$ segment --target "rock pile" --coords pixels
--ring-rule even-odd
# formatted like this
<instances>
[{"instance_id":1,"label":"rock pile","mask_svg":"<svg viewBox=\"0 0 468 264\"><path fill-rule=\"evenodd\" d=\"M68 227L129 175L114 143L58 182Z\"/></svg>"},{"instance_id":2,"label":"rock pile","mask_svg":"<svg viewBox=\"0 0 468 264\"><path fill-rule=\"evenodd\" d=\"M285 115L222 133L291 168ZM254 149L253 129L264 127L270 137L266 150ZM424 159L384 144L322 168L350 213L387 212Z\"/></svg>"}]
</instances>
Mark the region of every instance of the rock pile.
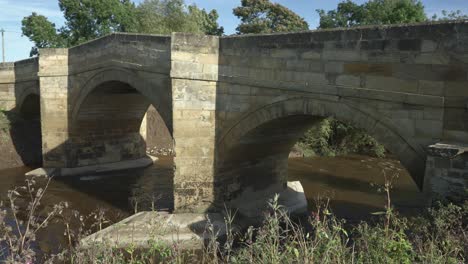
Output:
<instances>
[{"instance_id":1,"label":"rock pile","mask_svg":"<svg viewBox=\"0 0 468 264\"><path fill-rule=\"evenodd\" d=\"M148 155L159 156L175 156L175 153L173 149L167 148L163 148L153 147L151 148L147 148L146 152Z\"/></svg>"}]
</instances>

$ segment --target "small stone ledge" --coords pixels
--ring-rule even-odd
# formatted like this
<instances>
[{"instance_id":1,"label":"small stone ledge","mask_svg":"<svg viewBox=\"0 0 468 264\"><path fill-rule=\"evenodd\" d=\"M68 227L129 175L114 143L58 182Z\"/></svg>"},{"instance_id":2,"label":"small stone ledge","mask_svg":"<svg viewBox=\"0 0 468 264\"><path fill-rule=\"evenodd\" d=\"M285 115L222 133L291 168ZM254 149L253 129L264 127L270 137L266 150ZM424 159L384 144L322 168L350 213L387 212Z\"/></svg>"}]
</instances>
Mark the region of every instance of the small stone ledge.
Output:
<instances>
[{"instance_id":1,"label":"small stone ledge","mask_svg":"<svg viewBox=\"0 0 468 264\"><path fill-rule=\"evenodd\" d=\"M437 143L428 147L428 155L437 157L452 158L454 157L468 152L468 145L466 144L457 144L441 143Z\"/></svg>"},{"instance_id":2,"label":"small stone ledge","mask_svg":"<svg viewBox=\"0 0 468 264\"><path fill-rule=\"evenodd\" d=\"M24 175L29 176L52 176L56 177L75 176L84 175L92 173L106 173L114 171L125 170L130 169L143 168L147 167L153 164L158 158L152 156L148 156L143 158L132 160L118 162L87 166L78 167L74 168L39 168L29 172Z\"/></svg>"}]
</instances>

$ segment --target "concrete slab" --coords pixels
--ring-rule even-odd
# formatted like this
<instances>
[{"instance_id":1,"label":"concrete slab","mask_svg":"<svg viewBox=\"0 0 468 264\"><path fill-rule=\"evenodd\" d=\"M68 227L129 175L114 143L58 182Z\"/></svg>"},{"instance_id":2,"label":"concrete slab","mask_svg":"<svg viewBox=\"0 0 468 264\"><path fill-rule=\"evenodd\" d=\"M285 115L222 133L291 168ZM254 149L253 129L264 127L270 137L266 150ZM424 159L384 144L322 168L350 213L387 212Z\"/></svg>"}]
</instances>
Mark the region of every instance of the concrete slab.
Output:
<instances>
[{"instance_id":1,"label":"concrete slab","mask_svg":"<svg viewBox=\"0 0 468 264\"><path fill-rule=\"evenodd\" d=\"M114 247L123 248L129 245L141 248L149 247L152 240L171 245L177 243L178 247L185 249L201 249L213 232L219 239L226 235L226 225L224 213L209 213L205 214L185 213L170 214L165 212L140 212L116 224L110 226L81 240L81 245L87 247L97 244L102 244L109 245ZM246 229L250 226L256 226L262 223L263 219L263 214L268 208L268 200L274 197L274 193L265 193L269 190L265 190L252 196L248 195L239 200L241 204L238 208L231 208L235 218L231 227L235 233ZM279 203L283 209L292 214L296 214L306 212L307 208L307 203L301 183L297 181L295 182L288 182L288 188L280 193ZM211 234L206 230L211 226L213 230Z\"/></svg>"},{"instance_id":2,"label":"concrete slab","mask_svg":"<svg viewBox=\"0 0 468 264\"><path fill-rule=\"evenodd\" d=\"M149 166L159 159L153 156L147 156L140 159L124 161L114 163L110 163L88 166L79 167L75 168L39 168L29 172L24 175L29 176L52 176L56 177L69 176L73 176L89 174L94 173L105 173L115 171L131 169L144 168Z\"/></svg>"},{"instance_id":3,"label":"concrete slab","mask_svg":"<svg viewBox=\"0 0 468 264\"><path fill-rule=\"evenodd\" d=\"M164 243L170 246L176 243L180 248L187 249L197 249L202 248L204 242L210 235L205 232L210 222L215 232L220 236L225 235L225 223L222 214L217 213L201 214L184 213L178 214L173 214L153 211L155 212L141 212L108 227L81 240L81 246L88 247L97 244L103 244L115 247L122 248L130 245L141 248L149 247L152 240Z\"/></svg>"}]
</instances>

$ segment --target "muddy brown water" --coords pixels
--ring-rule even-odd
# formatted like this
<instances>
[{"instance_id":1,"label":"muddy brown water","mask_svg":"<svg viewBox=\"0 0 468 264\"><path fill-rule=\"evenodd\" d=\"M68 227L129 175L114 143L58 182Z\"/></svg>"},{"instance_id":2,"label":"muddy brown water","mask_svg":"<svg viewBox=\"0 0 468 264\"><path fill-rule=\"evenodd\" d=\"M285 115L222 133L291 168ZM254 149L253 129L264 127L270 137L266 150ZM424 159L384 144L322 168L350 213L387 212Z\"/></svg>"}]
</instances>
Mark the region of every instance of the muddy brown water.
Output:
<instances>
[{"instance_id":1,"label":"muddy brown water","mask_svg":"<svg viewBox=\"0 0 468 264\"><path fill-rule=\"evenodd\" d=\"M398 178L394 180L394 187L392 193L392 202L401 212L411 214L416 212L423 206L424 200L416 185L408 174L401 166L398 161L390 159L379 159L357 155L348 155L339 157L290 158L289 163L289 181L301 181L308 201L310 210L314 210L314 204L318 196L330 198L331 206L334 213L340 217L356 220L366 219L372 212L381 211L385 204L385 194L378 191L378 186L384 184L383 167L388 175L399 174ZM100 174L69 178L56 178L51 181L42 204L45 206L67 201L72 209L78 210L83 216L99 210L104 211L108 219L112 222L117 222L132 214L136 210L147 210L153 207L160 210L166 210L171 207L172 171L173 162L171 158L162 157L156 164L146 169L116 172L109 174ZM63 235L63 225L53 224L47 231L39 234L37 247L42 251L51 253L59 251L61 247L66 245L65 239ZM19 167L0 171L0 198L5 201L8 191L16 186L24 185L25 174L31 168Z\"/></svg>"}]
</instances>

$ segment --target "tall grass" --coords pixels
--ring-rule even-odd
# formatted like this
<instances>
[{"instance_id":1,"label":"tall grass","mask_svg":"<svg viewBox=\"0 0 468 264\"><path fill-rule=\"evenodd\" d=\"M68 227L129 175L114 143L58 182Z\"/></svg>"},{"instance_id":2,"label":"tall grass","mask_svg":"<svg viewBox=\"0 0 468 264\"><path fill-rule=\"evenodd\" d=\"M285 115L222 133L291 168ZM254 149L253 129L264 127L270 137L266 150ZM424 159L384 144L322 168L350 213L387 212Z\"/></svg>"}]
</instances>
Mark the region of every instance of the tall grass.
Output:
<instances>
[{"instance_id":1,"label":"tall grass","mask_svg":"<svg viewBox=\"0 0 468 264\"><path fill-rule=\"evenodd\" d=\"M217 234L213 225L209 223L206 228L207 240L200 244L201 251L183 250L178 243L168 244L149 236L146 248L137 248L134 244L121 249L108 244L96 244L89 247L82 247L79 242L83 237L110 224L102 211L86 217L69 208L65 202L54 206L41 206L41 202L47 189L49 179L42 188L36 187L35 179L29 179L25 185L9 192L1 214L0 243L3 260L8 263L200 263L358 263L466 263L468 248L467 226L468 202L460 205L438 203L424 214L417 217L407 218L399 216L388 201L386 210L377 214L373 221L351 225L333 215L327 199L318 200L316 209L307 216L296 218L290 216L278 203L278 195L270 203L270 210L265 213L263 225L240 230L233 228L237 215L227 209L225 214L226 234L221 237ZM47 230L48 224L55 221L62 223L68 247L58 254L42 257L34 246L37 233L41 230ZM391 185L386 185L386 191L390 194ZM88 227L87 221L92 221L91 231ZM155 225L154 229L162 227Z\"/></svg>"}]
</instances>

